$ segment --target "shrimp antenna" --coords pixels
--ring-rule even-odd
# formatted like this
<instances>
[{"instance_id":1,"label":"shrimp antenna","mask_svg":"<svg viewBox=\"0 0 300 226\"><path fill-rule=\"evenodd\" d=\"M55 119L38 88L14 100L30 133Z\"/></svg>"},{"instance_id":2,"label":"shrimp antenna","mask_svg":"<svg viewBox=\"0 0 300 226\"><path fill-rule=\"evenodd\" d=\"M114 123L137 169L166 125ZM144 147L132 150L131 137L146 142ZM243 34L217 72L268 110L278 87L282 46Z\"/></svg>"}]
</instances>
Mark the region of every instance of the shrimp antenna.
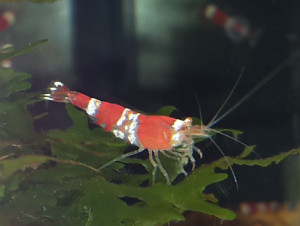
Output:
<instances>
[{"instance_id":1,"label":"shrimp antenna","mask_svg":"<svg viewBox=\"0 0 300 226\"><path fill-rule=\"evenodd\" d=\"M232 90L221 107L213 118L208 125L210 127L214 125L224 118L248 99L250 97L258 90L264 85L276 76L281 71L292 62L290 58L287 59L280 64L272 71L265 77L255 86L243 97L234 105L222 115L218 118L217 117L217 116L223 108L224 106L228 101L237 85L241 76L241 73L240 75Z\"/></svg>"},{"instance_id":2,"label":"shrimp antenna","mask_svg":"<svg viewBox=\"0 0 300 226\"><path fill-rule=\"evenodd\" d=\"M210 127L214 125L215 124L223 118L228 114L230 113L231 109L230 109L217 119L216 119L221 111L222 111L225 106L228 102L236 88L240 80L243 73L244 73L245 67L243 67L236 82L235 83L229 94L219 109L214 116L210 121L208 124L208 127Z\"/></svg>"},{"instance_id":3,"label":"shrimp antenna","mask_svg":"<svg viewBox=\"0 0 300 226\"><path fill-rule=\"evenodd\" d=\"M200 122L202 126L203 124L203 119L202 115L201 106L199 100L199 99L196 93L195 92L193 93L195 98L199 114Z\"/></svg>"},{"instance_id":4,"label":"shrimp antenna","mask_svg":"<svg viewBox=\"0 0 300 226\"><path fill-rule=\"evenodd\" d=\"M221 135L238 143L242 145L247 148L248 146L248 145L241 141L229 135L227 135L227 134L214 129L210 128L211 131ZM262 159L262 158L254 149L253 152L258 158Z\"/></svg>"},{"instance_id":5,"label":"shrimp antenna","mask_svg":"<svg viewBox=\"0 0 300 226\"><path fill-rule=\"evenodd\" d=\"M222 150L217 144L210 136L209 138L211 141L223 156L228 165L234 180L237 190L239 190L239 186L238 183L237 178L231 165L228 159L225 154Z\"/></svg>"}]
</instances>

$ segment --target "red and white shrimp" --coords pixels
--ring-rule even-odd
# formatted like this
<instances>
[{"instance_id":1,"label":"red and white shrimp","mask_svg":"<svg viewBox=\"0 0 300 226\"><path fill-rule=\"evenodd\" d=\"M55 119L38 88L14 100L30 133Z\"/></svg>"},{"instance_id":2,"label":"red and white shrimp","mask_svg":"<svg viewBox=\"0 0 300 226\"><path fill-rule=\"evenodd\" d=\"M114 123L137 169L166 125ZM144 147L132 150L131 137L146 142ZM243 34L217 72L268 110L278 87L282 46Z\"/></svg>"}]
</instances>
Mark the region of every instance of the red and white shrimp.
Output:
<instances>
[{"instance_id":1,"label":"red and white shrimp","mask_svg":"<svg viewBox=\"0 0 300 226\"><path fill-rule=\"evenodd\" d=\"M11 25L14 23L15 19L15 14L12 12L10 11L7 11L3 12L0 16L0 32L4 31L6 29Z\"/></svg>"},{"instance_id":2,"label":"red and white shrimp","mask_svg":"<svg viewBox=\"0 0 300 226\"><path fill-rule=\"evenodd\" d=\"M207 125L192 125L192 119L188 117L182 120L166 116L152 115L145 115L134 111L119 105L95 99L78 92L69 90L62 82L56 81L49 88L49 93L43 94L40 98L57 102L70 103L85 111L95 124L103 127L106 132L112 132L116 137L126 141L129 143L138 147L138 149L115 158L101 167L100 170L115 162L136 154L148 149L149 159L153 167L152 174L153 184L155 179L155 175L158 167L169 185L171 182L168 173L164 168L159 158L159 153L171 158L175 158L181 161L182 165L185 164L187 159L191 162L193 171L195 167L195 160L192 153L195 151L202 157L202 153L200 149L195 146L194 138L208 138L212 142L225 158L232 173L233 178L238 189L237 180L230 163L221 149L212 139L211 135L217 133L234 140L245 146L248 146L237 139L211 128L213 126L233 111L265 84L278 74L287 66L296 60L292 58L286 60L280 64L247 93L247 94L228 110L220 116L219 115L230 98L234 91L241 77L241 73L231 91L220 108L215 115ZM182 173L187 174L182 166Z\"/></svg>"},{"instance_id":3,"label":"red and white shrimp","mask_svg":"<svg viewBox=\"0 0 300 226\"><path fill-rule=\"evenodd\" d=\"M225 31L228 37L233 41L237 43L238 43L244 40L244 39L248 39L251 46L254 47L257 43L258 39L261 37L262 33L262 29L260 29L254 30L250 29L249 25L246 19L243 19L243 17L237 17L231 16L226 13L218 8L217 6L213 5L206 5L204 15L206 19L207 19L222 27Z\"/></svg>"},{"instance_id":4,"label":"red and white shrimp","mask_svg":"<svg viewBox=\"0 0 300 226\"><path fill-rule=\"evenodd\" d=\"M0 53L7 53L11 52L14 48L13 44L9 43L7 43L3 45L0 48ZM4 60L1 62L1 67L6 68L12 68L12 60L13 59L9 58Z\"/></svg>"},{"instance_id":5,"label":"red and white shrimp","mask_svg":"<svg viewBox=\"0 0 300 226\"><path fill-rule=\"evenodd\" d=\"M202 153L199 148L194 146L194 137L201 137L206 138L210 137L209 133L213 130L209 126L201 125L192 125L192 119L189 117L183 120L178 119L166 116L150 115L145 115L134 111L119 105L95 99L78 92L69 90L62 82L56 81L49 88L50 92L42 96L43 99L58 102L70 103L85 111L95 124L102 126L106 132L112 132L116 137L126 141L131 144L137 146L137 150L124 154L114 159L101 167L101 169L115 162L141 152L147 148L149 155L149 159L153 167L152 175L154 180L157 168L162 172L168 184L172 183L159 158L159 152L171 158L176 158L184 162L188 157L194 170L195 166L195 161L193 154L194 149L202 158ZM182 171L185 175L186 173L182 167Z\"/></svg>"}]
</instances>

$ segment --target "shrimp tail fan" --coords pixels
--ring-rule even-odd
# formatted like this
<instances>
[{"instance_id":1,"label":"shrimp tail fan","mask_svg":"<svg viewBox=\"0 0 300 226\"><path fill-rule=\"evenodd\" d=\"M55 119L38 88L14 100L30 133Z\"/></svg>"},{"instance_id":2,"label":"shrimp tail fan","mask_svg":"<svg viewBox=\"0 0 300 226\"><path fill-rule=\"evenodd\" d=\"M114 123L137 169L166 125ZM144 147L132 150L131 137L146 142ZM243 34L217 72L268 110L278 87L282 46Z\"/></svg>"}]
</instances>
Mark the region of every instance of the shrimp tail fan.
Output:
<instances>
[{"instance_id":1,"label":"shrimp tail fan","mask_svg":"<svg viewBox=\"0 0 300 226\"><path fill-rule=\"evenodd\" d=\"M41 95L41 98L45 100L50 100L56 102L60 102L69 103L71 102L70 97L71 92L68 87L64 85L65 84L59 81L54 81L49 85L48 90L50 92Z\"/></svg>"}]
</instances>

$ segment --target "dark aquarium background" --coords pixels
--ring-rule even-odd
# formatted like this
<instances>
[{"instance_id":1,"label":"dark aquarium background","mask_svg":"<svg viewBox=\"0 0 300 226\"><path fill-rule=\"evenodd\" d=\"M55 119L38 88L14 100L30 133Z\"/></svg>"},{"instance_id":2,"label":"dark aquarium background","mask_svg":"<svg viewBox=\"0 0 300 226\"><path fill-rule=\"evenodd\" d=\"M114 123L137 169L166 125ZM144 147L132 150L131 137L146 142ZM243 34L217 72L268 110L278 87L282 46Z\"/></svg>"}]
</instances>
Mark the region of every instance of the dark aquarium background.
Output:
<instances>
[{"instance_id":1,"label":"dark aquarium background","mask_svg":"<svg viewBox=\"0 0 300 226\"><path fill-rule=\"evenodd\" d=\"M138 111L153 113L163 106L172 105L178 109L171 116L178 118L202 116L204 123L209 123L230 93L240 74L243 73L238 85L220 115L240 101L248 92L271 73L277 75L256 91L244 102L215 125L216 128L225 128L243 131L238 140L248 145L256 145L255 150L262 159L300 146L300 18L299 14L300 2L296 0L211 0L100 0L96 1L68 0L38 2L30 1L0 1L0 13L11 11L15 17L14 23L0 33L0 45L11 44L17 48L41 39L48 39L48 43L31 52L11 60L10 68L31 74L32 92L43 93L52 80L61 80L72 89L98 99L120 104ZM263 167L232 166L238 181L238 191L229 170L229 179L213 185L208 188L219 200L222 206L237 209L242 203L246 203L250 209L247 213L259 211L263 214L267 204L274 203L275 207L270 218L274 217L284 207L287 212L283 217L294 219L292 214L297 208L300 191L299 177L300 169L299 155L295 155L279 164ZM65 129L73 124L62 104L40 102L29 108L30 114L37 115L47 110L48 115L34 122L35 130L40 133L53 129ZM203 159L197 159L197 166L217 160L223 156L209 140L198 144L203 152ZM237 156L243 151L244 146L235 141L218 135L215 140L227 156ZM191 213L186 213L187 223L172 223L169 225L199 225L207 220L204 216ZM209 18L206 14L209 6L226 16L233 23L239 23L235 27L223 18ZM229 221L224 223L216 218L210 218L208 225L243 225ZM284 61L286 66L276 71Z\"/></svg>"}]
</instances>

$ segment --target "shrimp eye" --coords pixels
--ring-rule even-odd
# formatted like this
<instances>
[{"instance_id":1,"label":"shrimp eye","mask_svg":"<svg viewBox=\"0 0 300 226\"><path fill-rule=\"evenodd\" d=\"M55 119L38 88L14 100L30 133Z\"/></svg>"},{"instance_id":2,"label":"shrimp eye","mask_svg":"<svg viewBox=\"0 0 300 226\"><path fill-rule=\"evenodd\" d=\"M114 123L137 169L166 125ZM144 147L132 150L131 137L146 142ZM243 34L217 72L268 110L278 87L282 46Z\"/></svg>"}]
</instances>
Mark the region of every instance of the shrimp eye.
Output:
<instances>
[{"instance_id":1,"label":"shrimp eye","mask_svg":"<svg viewBox=\"0 0 300 226\"><path fill-rule=\"evenodd\" d=\"M191 126L192 124L192 118L188 117L184 120L185 125L187 126Z\"/></svg>"}]
</instances>

